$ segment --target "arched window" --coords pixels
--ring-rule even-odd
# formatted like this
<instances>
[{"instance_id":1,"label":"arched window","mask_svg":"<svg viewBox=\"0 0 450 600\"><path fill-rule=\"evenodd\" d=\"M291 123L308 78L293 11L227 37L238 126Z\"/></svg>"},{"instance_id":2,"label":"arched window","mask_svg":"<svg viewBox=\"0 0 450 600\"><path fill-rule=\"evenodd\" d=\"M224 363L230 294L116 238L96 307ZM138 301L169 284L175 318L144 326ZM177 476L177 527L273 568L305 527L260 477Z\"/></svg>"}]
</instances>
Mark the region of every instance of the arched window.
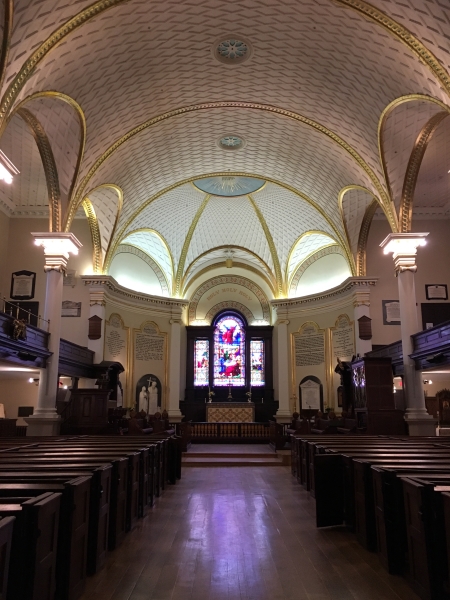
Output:
<instances>
[{"instance_id":1,"label":"arched window","mask_svg":"<svg viewBox=\"0 0 450 600\"><path fill-rule=\"evenodd\" d=\"M221 317L217 322L214 331L214 386L245 386L245 328L244 323L240 318L233 314L228 314Z\"/></svg>"}]
</instances>

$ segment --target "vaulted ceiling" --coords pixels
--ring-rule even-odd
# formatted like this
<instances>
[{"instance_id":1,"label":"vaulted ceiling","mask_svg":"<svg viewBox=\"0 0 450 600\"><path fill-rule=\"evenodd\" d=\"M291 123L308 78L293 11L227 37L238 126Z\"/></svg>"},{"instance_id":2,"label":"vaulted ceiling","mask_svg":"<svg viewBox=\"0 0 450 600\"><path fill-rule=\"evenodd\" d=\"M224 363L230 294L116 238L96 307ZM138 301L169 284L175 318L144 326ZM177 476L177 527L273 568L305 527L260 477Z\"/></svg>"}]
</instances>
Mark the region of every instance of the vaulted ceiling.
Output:
<instances>
[{"instance_id":1,"label":"vaulted ceiling","mask_svg":"<svg viewBox=\"0 0 450 600\"><path fill-rule=\"evenodd\" d=\"M230 4L214 0L206 2L129 0L65 3L55 0L4 0L2 7L3 43L1 61L0 148L21 172L10 186L0 181L0 208L12 217L48 215L50 230L68 230L83 207L93 234L95 271L107 271L115 256L130 247L144 254L167 294L182 295L197 273L232 256L235 263L257 271L272 285L274 297L287 295L296 272L314 254L336 245L353 274L365 275L365 244L371 220L378 210L395 230L409 231L415 217L449 217L450 113L450 5L437 0L419 3L414 0L279 0L261 3L244 0ZM230 196L206 193L192 183L211 177L237 182L243 177L258 178L267 183L258 191Z\"/></svg>"}]
</instances>

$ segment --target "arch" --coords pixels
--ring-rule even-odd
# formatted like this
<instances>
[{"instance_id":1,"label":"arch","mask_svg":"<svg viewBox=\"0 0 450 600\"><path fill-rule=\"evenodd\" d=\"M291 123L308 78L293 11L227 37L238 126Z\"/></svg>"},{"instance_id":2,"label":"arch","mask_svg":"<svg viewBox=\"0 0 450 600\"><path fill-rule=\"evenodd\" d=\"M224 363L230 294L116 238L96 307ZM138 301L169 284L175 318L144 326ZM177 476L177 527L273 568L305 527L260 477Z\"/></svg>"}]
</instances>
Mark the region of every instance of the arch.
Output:
<instances>
[{"instance_id":1,"label":"arch","mask_svg":"<svg viewBox=\"0 0 450 600\"><path fill-rule=\"evenodd\" d=\"M266 296L261 288L254 282L244 277L235 275L237 276L218 276L208 280L199 286L194 293L189 304L188 315L189 323L196 321L196 312L199 301L206 291L220 284L227 284L231 283L240 285L250 290L257 298L260 304L263 315L263 319L270 323L270 306Z\"/></svg>"},{"instance_id":2,"label":"arch","mask_svg":"<svg viewBox=\"0 0 450 600\"><path fill-rule=\"evenodd\" d=\"M383 135L386 122L389 116L395 108L403 104L416 101L429 102L435 104L446 111L450 111L450 107L436 98L422 94L408 94L397 98L388 104L382 112L378 121L378 129L377 134L379 158L386 183L391 195L389 179L385 157L386 153L385 152ZM396 217L397 215L394 207L393 212Z\"/></svg>"},{"instance_id":3,"label":"arch","mask_svg":"<svg viewBox=\"0 0 450 600\"><path fill-rule=\"evenodd\" d=\"M63 41L65 37L106 10L120 4L126 0L99 0L93 4L82 10L51 34L27 59L7 89L1 101L0 110L0 123L4 120L30 76L34 73L37 66L47 55L50 51ZM336 0L336 2L361 14L369 20L384 28L389 34L398 39L429 69L440 83L447 94L450 95L450 77L448 73L435 56L409 31L399 23L372 5L360 0ZM0 125L0 136L3 130Z\"/></svg>"},{"instance_id":4,"label":"arch","mask_svg":"<svg viewBox=\"0 0 450 600\"><path fill-rule=\"evenodd\" d=\"M324 247L327 247L331 245L339 245L339 242L334 239L329 233L322 230L309 230L302 233L295 241L292 245L287 258L285 273L285 277L288 291L290 287L290 280L292 280L293 275L289 276L289 268L291 259L294 252L297 246L301 241L302 239L311 235L318 234L322 235L332 240L332 243L325 246L321 246L319 247L311 253L308 254L303 260L298 263L297 267L303 263L310 256ZM343 253L348 262L347 254L344 249ZM349 265L352 271L352 266L350 263Z\"/></svg>"},{"instance_id":5,"label":"arch","mask_svg":"<svg viewBox=\"0 0 450 600\"><path fill-rule=\"evenodd\" d=\"M253 267L244 263L237 263L233 258L233 266L244 268L256 273L264 279L275 296L275 282L270 268L264 260L255 253L248 249L240 246L217 246L202 253L193 260L186 269L182 282L182 296L196 279L203 273L221 266L226 266L225 262L221 263L217 263L210 265L194 275L188 281L188 275L192 268L193 270L196 262L209 254L222 249L236 249L247 253L257 259L265 270L266 274Z\"/></svg>"},{"instance_id":6,"label":"arch","mask_svg":"<svg viewBox=\"0 0 450 600\"><path fill-rule=\"evenodd\" d=\"M113 258L119 254L126 253L133 254L148 264L155 273L160 283L161 287L163 293L170 295L170 285L163 271L158 263L150 256L139 248L130 244L120 244L115 253Z\"/></svg>"},{"instance_id":7,"label":"arch","mask_svg":"<svg viewBox=\"0 0 450 600\"><path fill-rule=\"evenodd\" d=\"M94 207L89 199L85 198L82 204L84 210L89 224L91 235L93 250L93 268L95 274L102 274L102 264L103 260L102 253L100 232L97 218Z\"/></svg>"},{"instance_id":8,"label":"arch","mask_svg":"<svg viewBox=\"0 0 450 600\"><path fill-rule=\"evenodd\" d=\"M19 108L17 113L30 128L37 144L44 169L47 184L49 208L49 232L57 232L61 231L61 198L58 174L52 149L48 138L44 129L41 124L31 111L24 108Z\"/></svg>"},{"instance_id":9,"label":"arch","mask_svg":"<svg viewBox=\"0 0 450 600\"><path fill-rule=\"evenodd\" d=\"M113 245L109 248L108 253L105 259L105 268L107 269L115 249L121 242L124 236L128 234L127 229L139 215L143 211L153 202L165 194L180 186L198 179L221 176L244 176L260 178L280 186L290 191L309 204L323 217L330 226L342 246L345 249L350 265L352 260L351 256L351 252L347 245L346 241L330 218L321 207L316 204L312 199L292 186L291 186L273 178L262 175L243 172L234 172L228 171L226 172L220 172L198 175L184 179L163 189L152 196L133 213L122 226ZM380 206L382 204L377 200Z\"/></svg>"},{"instance_id":10,"label":"arch","mask_svg":"<svg viewBox=\"0 0 450 600\"><path fill-rule=\"evenodd\" d=\"M245 386L247 365L246 362L246 322L242 315L237 310L226 310L221 312L214 318L213 327L214 325L213 336L214 340L213 347L213 386Z\"/></svg>"},{"instance_id":11,"label":"arch","mask_svg":"<svg viewBox=\"0 0 450 600\"><path fill-rule=\"evenodd\" d=\"M224 301L213 306L208 312L205 316L205 323L206 321L209 325L218 313L223 314L224 312L228 313L232 310L236 310L240 312L246 319L250 324L256 320L251 310L241 303L232 301Z\"/></svg>"},{"instance_id":12,"label":"arch","mask_svg":"<svg viewBox=\"0 0 450 600\"><path fill-rule=\"evenodd\" d=\"M285 297L285 286L283 280L279 258L271 232L263 215L257 204L250 193L248 197L258 218L263 230L271 253L272 261L274 265L276 282L277 297Z\"/></svg>"},{"instance_id":13,"label":"arch","mask_svg":"<svg viewBox=\"0 0 450 600\"><path fill-rule=\"evenodd\" d=\"M410 156L404 180L400 207L399 216L399 226L400 232L405 233L410 231L412 222L413 200L420 168L424 156L429 143L436 129L445 118L449 116L450 111L443 111L438 113L431 118L422 129L415 143Z\"/></svg>"},{"instance_id":14,"label":"arch","mask_svg":"<svg viewBox=\"0 0 450 600\"><path fill-rule=\"evenodd\" d=\"M169 245L163 236L157 231L153 229L149 228L140 228L135 230L128 232L122 239L120 243L125 242L132 235L138 233L149 233L153 234L160 240L164 247L167 252L170 262L171 269L170 274L173 283L174 273L174 263L172 254ZM112 260L112 256L108 264L105 263L105 270L108 269ZM131 242L128 242L128 245L132 245L142 250L142 248L140 248ZM119 244L117 244L114 249L114 252L113 257ZM163 271L165 270L159 264L160 269Z\"/></svg>"},{"instance_id":15,"label":"arch","mask_svg":"<svg viewBox=\"0 0 450 600\"><path fill-rule=\"evenodd\" d=\"M112 241L122 209L123 205L123 193L122 189L118 185L111 183L105 183L92 189L86 194L86 198L92 197L93 194L98 191L104 189L112 189L117 195L117 209L115 218L113 226L111 232L108 244L106 248L104 248L102 243L102 252L105 252L105 257L107 253ZM94 202L91 200L92 206L94 206Z\"/></svg>"},{"instance_id":16,"label":"arch","mask_svg":"<svg viewBox=\"0 0 450 600\"><path fill-rule=\"evenodd\" d=\"M12 117L28 103L36 99L45 98L56 98L68 104L74 109L79 121L80 129L80 142L73 176L68 195L69 201L72 196L79 172L84 154L86 139L86 119L83 110L77 101L70 96L61 92L46 90L48 91L37 92L28 96L19 103L5 121L6 122L5 127L6 127ZM3 129L0 129L0 138L3 131ZM67 215L64 215L65 220Z\"/></svg>"},{"instance_id":17,"label":"arch","mask_svg":"<svg viewBox=\"0 0 450 600\"><path fill-rule=\"evenodd\" d=\"M254 103L228 101L194 105L173 110L155 117L139 125L123 136L106 150L101 157L96 160L80 183L76 192L72 199L65 225L66 231L74 216L88 183L103 163L121 146L133 137L146 129L167 119L200 110L210 110L226 108L231 108L257 110L263 110L295 121L313 128L328 137L346 151L369 178L380 196L380 203L388 219L392 224L393 231L397 228L395 213L391 214L392 208L390 198L376 175L360 154L339 136L323 125L313 120L294 112L269 105ZM194 178L187 178L185 182L202 178L198 176ZM219 175L217 174L209 174L208 177ZM267 177L261 176L261 178L270 181ZM240 172L239 175L249 175ZM228 177L231 173L225 172Z\"/></svg>"},{"instance_id":18,"label":"arch","mask_svg":"<svg viewBox=\"0 0 450 600\"><path fill-rule=\"evenodd\" d=\"M366 276L366 266L367 244L371 224L374 216L378 208L378 203L374 200L366 209L361 226L358 242L357 251L357 276Z\"/></svg>"},{"instance_id":19,"label":"arch","mask_svg":"<svg viewBox=\"0 0 450 600\"><path fill-rule=\"evenodd\" d=\"M308 267L321 258L330 254L338 254L346 258L345 254L340 246L336 244L332 244L327 246L322 247L308 255L296 268L289 282L289 294L295 294L300 279Z\"/></svg>"}]
</instances>

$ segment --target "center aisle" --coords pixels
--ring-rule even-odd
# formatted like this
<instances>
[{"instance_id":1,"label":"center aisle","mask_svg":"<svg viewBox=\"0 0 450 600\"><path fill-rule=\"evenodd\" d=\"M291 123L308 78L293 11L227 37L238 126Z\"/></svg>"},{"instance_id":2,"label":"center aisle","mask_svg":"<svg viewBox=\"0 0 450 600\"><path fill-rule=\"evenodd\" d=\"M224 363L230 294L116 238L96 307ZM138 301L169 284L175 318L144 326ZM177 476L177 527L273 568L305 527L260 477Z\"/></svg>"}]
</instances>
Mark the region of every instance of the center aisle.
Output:
<instances>
[{"instance_id":1,"label":"center aisle","mask_svg":"<svg viewBox=\"0 0 450 600\"><path fill-rule=\"evenodd\" d=\"M418 600L402 578L388 575L381 567L377 557L361 548L353 535L342 529L316 530L314 500L298 484L291 475L289 466L270 469L262 467L222 468L193 468L184 469L181 481L165 490L164 498L125 540L121 547L111 553L104 570L89 579L82 600L370 600Z\"/></svg>"}]
</instances>

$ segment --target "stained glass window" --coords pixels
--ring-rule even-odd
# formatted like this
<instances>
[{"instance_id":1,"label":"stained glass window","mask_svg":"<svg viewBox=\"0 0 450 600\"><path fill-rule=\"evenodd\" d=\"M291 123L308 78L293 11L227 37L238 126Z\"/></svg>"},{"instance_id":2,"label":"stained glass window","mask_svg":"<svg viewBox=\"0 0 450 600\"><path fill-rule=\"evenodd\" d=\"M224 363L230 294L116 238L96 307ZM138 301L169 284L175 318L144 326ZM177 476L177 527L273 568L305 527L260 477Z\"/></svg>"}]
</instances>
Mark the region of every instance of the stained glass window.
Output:
<instances>
[{"instance_id":1,"label":"stained glass window","mask_svg":"<svg viewBox=\"0 0 450 600\"><path fill-rule=\"evenodd\" d=\"M229 315L221 318L217 323L214 333L214 386L245 386L245 334L243 322L237 317Z\"/></svg>"},{"instance_id":2,"label":"stained glass window","mask_svg":"<svg viewBox=\"0 0 450 600\"><path fill-rule=\"evenodd\" d=\"M250 382L252 386L263 386L265 383L264 360L264 340L250 340L250 354L251 376Z\"/></svg>"},{"instance_id":3,"label":"stained glass window","mask_svg":"<svg viewBox=\"0 0 450 600\"><path fill-rule=\"evenodd\" d=\"M195 339L194 356L194 386L209 386L209 340Z\"/></svg>"}]
</instances>

